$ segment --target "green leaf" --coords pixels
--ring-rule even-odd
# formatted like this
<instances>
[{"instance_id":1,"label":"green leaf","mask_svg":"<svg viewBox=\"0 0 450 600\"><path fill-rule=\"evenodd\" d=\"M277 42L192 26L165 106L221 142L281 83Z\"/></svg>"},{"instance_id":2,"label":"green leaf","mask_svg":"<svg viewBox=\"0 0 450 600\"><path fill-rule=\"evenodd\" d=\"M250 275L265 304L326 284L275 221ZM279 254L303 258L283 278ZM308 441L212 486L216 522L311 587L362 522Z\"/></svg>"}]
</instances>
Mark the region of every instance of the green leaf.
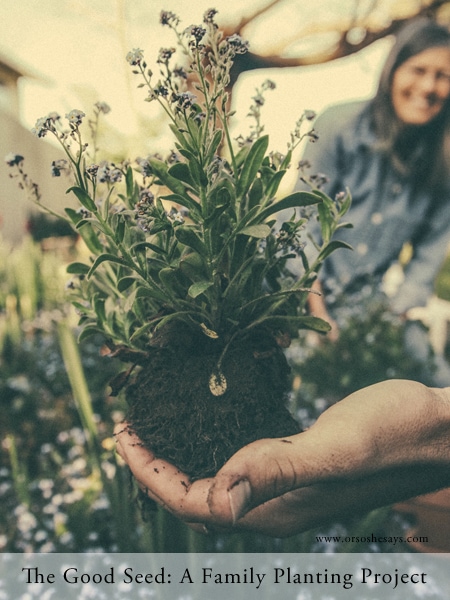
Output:
<instances>
[{"instance_id":1,"label":"green leaf","mask_svg":"<svg viewBox=\"0 0 450 600\"><path fill-rule=\"evenodd\" d=\"M178 141L181 147L180 150L183 148L187 149L188 151L192 151L192 147L189 143L182 131L181 132L178 126L174 124L170 124L169 126L173 134L174 134Z\"/></svg>"},{"instance_id":2,"label":"green leaf","mask_svg":"<svg viewBox=\"0 0 450 600\"><path fill-rule=\"evenodd\" d=\"M136 297L137 291L135 290L130 293L130 294L127 298L124 304L123 309L127 314L132 310Z\"/></svg>"},{"instance_id":3,"label":"green leaf","mask_svg":"<svg viewBox=\"0 0 450 600\"><path fill-rule=\"evenodd\" d=\"M126 192L129 199L133 196L134 188L134 181L132 167L128 166L125 177L126 187Z\"/></svg>"},{"instance_id":4,"label":"green leaf","mask_svg":"<svg viewBox=\"0 0 450 600\"><path fill-rule=\"evenodd\" d=\"M210 281L201 281L193 284L189 287L188 292L189 296L193 298L195 298L211 287L214 283Z\"/></svg>"},{"instance_id":5,"label":"green leaf","mask_svg":"<svg viewBox=\"0 0 450 600\"><path fill-rule=\"evenodd\" d=\"M250 146L246 145L244 145L239 151L235 157L235 162L237 167L239 168L244 162L249 153L250 149Z\"/></svg>"},{"instance_id":6,"label":"green leaf","mask_svg":"<svg viewBox=\"0 0 450 600\"><path fill-rule=\"evenodd\" d=\"M339 214L341 217L345 215L348 211L350 207L352 202L352 198L349 190L347 188L346 193L346 195L342 203L341 208L339 212Z\"/></svg>"},{"instance_id":7,"label":"green leaf","mask_svg":"<svg viewBox=\"0 0 450 600\"><path fill-rule=\"evenodd\" d=\"M328 333L331 329L331 325L326 321L317 317L307 316L280 316L270 316L260 320L265 322L266 325L277 325L286 324L297 327L299 329L306 329L316 331L320 333Z\"/></svg>"},{"instance_id":8,"label":"green leaf","mask_svg":"<svg viewBox=\"0 0 450 600\"><path fill-rule=\"evenodd\" d=\"M128 276L120 279L117 284L117 288L119 292L123 292L124 291L133 285L138 280L134 277Z\"/></svg>"},{"instance_id":9,"label":"green leaf","mask_svg":"<svg viewBox=\"0 0 450 600\"><path fill-rule=\"evenodd\" d=\"M199 237L192 227L186 226L179 226L175 231L175 235L178 241L186 246L190 247L204 257L207 254L205 245Z\"/></svg>"},{"instance_id":10,"label":"green leaf","mask_svg":"<svg viewBox=\"0 0 450 600\"><path fill-rule=\"evenodd\" d=\"M262 182L260 178L256 178L251 186L249 190L248 199L248 209L251 209L261 202L264 193L263 186ZM244 208L244 202L241 207Z\"/></svg>"},{"instance_id":11,"label":"green leaf","mask_svg":"<svg viewBox=\"0 0 450 600\"><path fill-rule=\"evenodd\" d=\"M266 197L271 198L275 196L278 190L280 184L287 170L281 170L274 174L266 187L265 192Z\"/></svg>"},{"instance_id":12,"label":"green leaf","mask_svg":"<svg viewBox=\"0 0 450 600\"><path fill-rule=\"evenodd\" d=\"M258 216L258 220L265 220L270 216L286 209L300 207L304 207L319 204L320 208L321 199L313 192L301 191L303 192L296 192L274 203L262 210Z\"/></svg>"},{"instance_id":13,"label":"green leaf","mask_svg":"<svg viewBox=\"0 0 450 600\"><path fill-rule=\"evenodd\" d=\"M353 224L349 222L343 222L345 223L340 223L336 226L336 230L344 228L349 229L353 228Z\"/></svg>"},{"instance_id":14,"label":"green leaf","mask_svg":"<svg viewBox=\"0 0 450 600\"><path fill-rule=\"evenodd\" d=\"M90 218L86 219L83 219L78 222L76 226L77 230L81 229L84 225L89 224L94 228L94 227L99 230L106 235L110 236L110 233L107 228L106 226L105 226L100 222L96 219Z\"/></svg>"},{"instance_id":15,"label":"green leaf","mask_svg":"<svg viewBox=\"0 0 450 600\"><path fill-rule=\"evenodd\" d=\"M167 291L171 294L175 295L175 297L182 298L186 293L185 289L180 280L181 272L171 267L167 267L162 269L158 272L159 279Z\"/></svg>"},{"instance_id":16,"label":"green leaf","mask_svg":"<svg viewBox=\"0 0 450 600\"><path fill-rule=\"evenodd\" d=\"M200 215L200 205L194 200L186 194L182 195L178 194L172 194L161 196L161 199L166 200L172 201L186 208L190 211L191 215L194 219Z\"/></svg>"},{"instance_id":17,"label":"green leaf","mask_svg":"<svg viewBox=\"0 0 450 600\"><path fill-rule=\"evenodd\" d=\"M271 233L271 229L268 225L264 224L259 224L255 225L251 225L238 232L241 234L248 236L258 238L266 238Z\"/></svg>"},{"instance_id":18,"label":"green leaf","mask_svg":"<svg viewBox=\"0 0 450 600\"><path fill-rule=\"evenodd\" d=\"M154 327L154 323L150 322L152 323L147 323L135 330L131 336L130 339L131 342L135 341L138 337L142 336L145 333L151 328Z\"/></svg>"},{"instance_id":19,"label":"green leaf","mask_svg":"<svg viewBox=\"0 0 450 600\"><path fill-rule=\"evenodd\" d=\"M103 325L106 319L105 304L105 298L101 298L99 295L95 295L97 296L93 297L93 302L94 310L96 314L97 318L102 324Z\"/></svg>"},{"instance_id":20,"label":"green leaf","mask_svg":"<svg viewBox=\"0 0 450 600\"><path fill-rule=\"evenodd\" d=\"M91 268L87 265L83 263L77 262L75 262L68 265L66 271L67 273L71 274L84 275L88 273L90 269Z\"/></svg>"},{"instance_id":21,"label":"green leaf","mask_svg":"<svg viewBox=\"0 0 450 600\"><path fill-rule=\"evenodd\" d=\"M256 140L252 146L244 162L240 176L237 185L237 195L241 197L246 194L253 182L260 168L269 144L269 137L266 135Z\"/></svg>"},{"instance_id":22,"label":"green leaf","mask_svg":"<svg viewBox=\"0 0 450 600\"><path fill-rule=\"evenodd\" d=\"M326 259L329 255L337 249L342 248L353 250L352 246L345 242L336 240L331 242L319 253L318 259L322 261Z\"/></svg>"},{"instance_id":23,"label":"green leaf","mask_svg":"<svg viewBox=\"0 0 450 600\"><path fill-rule=\"evenodd\" d=\"M327 203L323 202L318 205L318 212L319 220L321 231L322 238L324 243L328 243L332 235L332 228L334 221L333 217L331 214L330 208Z\"/></svg>"},{"instance_id":24,"label":"green leaf","mask_svg":"<svg viewBox=\"0 0 450 600\"><path fill-rule=\"evenodd\" d=\"M125 221L122 215L120 213L113 215L114 219L113 224L114 236L116 243L122 243L125 235L125 231L126 227Z\"/></svg>"},{"instance_id":25,"label":"green leaf","mask_svg":"<svg viewBox=\"0 0 450 600\"><path fill-rule=\"evenodd\" d=\"M160 289L153 287L139 287L137 291L136 298L150 298L158 301L163 303L168 301L167 294L163 293Z\"/></svg>"},{"instance_id":26,"label":"green leaf","mask_svg":"<svg viewBox=\"0 0 450 600\"><path fill-rule=\"evenodd\" d=\"M85 222L78 232L82 238L88 248L92 253L97 255L103 251L103 247L96 233L93 229L90 223ZM66 213L74 224L77 225L80 221L84 220L82 216L76 211L67 207L65 210Z\"/></svg>"},{"instance_id":27,"label":"green leaf","mask_svg":"<svg viewBox=\"0 0 450 600\"><path fill-rule=\"evenodd\" d=\"M292 157L292 150L289 150L285 157L280 165L280 170L287 169L289 168Z\"/></svg>"},{"instance_id":28,"label":"green leaf","mask_svg":"<svg viewBox=\"0 0 450 600\"><path fill-rule=\"evenodd\" d=\"M97 268L104 262L110 262L118 264L124 266L128 266L128 263L123 259L117 256L108 253L104 253L97 257L97 258L87 274L87 277L90 278Z\"/></svg>"},{"instance_id":29,"label":"green leaf","mask_svg":"<svg viewBox=\"0 0 450 600\"><path fill-rule=\"evenodd\" d=\"M185 194L185 187L183 183L178 179L169 174L167 165L164 162L154 158L150 158L149 161L152 171L164 185L168 187L171 191L177 194L184 196Z\"/></svg>"},{"instance_id":30,"label":"green leaf","mask_svg":"<svg viewBox=\"0 0 450 600\"><path fill-rule=\"evenodd\" d=\"M186 163L178 162L173 165L168 169L168 173L172 176L181 181L187 184L191 187L195 187L195 182L191 175L189 167Z\"/></svg>"},{"instance_id":31,"label":"green leaf","mask_svg":"<svg viewBox=\"0 0 450 600\"><path fill-rule=\"evenodd\" d=\"M97 212L97 208L94 202L91 198L87 192L80 187L76 186L71 186L65 193L73 192L81 204L88 210L92 212Z\"/></svg>"},{"instance_id":32,"label":"green leaf","mask_svg":"<svg viewBox=\"0 0 450 600\"><path fill-rule=\"evenodd\" d=\"M179 267L181 271L189 280L193 282L204 281L206 276L206 271L204 263L200 255L196 253L192 253L185 256L181 259L179 263Z\"/></svg>"},{"instance_id":33,"label":"green leaf","mask_svg":"<svg viewBox=\"0 0 450 600\"><path fill-rule=\"evenodd\" d=\"M207 149L205 156L205 164L211 161L215 153L221 142L222 138L222 131L221 129L217 129L212 139L210 144Z\"/></svg>"},{"instance_id":34,"label":"green leaf","mask_svg":"<svg viewBox=\"0 0 450 600\"><path fill-rule=\"evenodd\" d=\"M205 187L209 183L203 169L202 168L196 157L192 157L189 161L189 170L193 179L195 183L199 186Z\"/></svg>"},{"instance_id":35,"label":"green leaf","mask_svg":"<svg viewBox=\"0 0 450 600\"><path fill-rule=\"evenodd\" d=\"M130 247L130 252L133 251L138 252L143 250L146 248L150 249L154 252L158 254L164 255L168 253L162 248L156 245L149 242L138 242Z\"/></svg>"},{"instance_id":36,"label":"green leaf","mask_svg":"<svg viewBox=\"0 0 450 600\"><path fill-rule=\"evenodd\" d=\"M94 326L88 326L84 328L83 329L77 339L79 343L91 336L101 334L105 335L103 331L99 328Z\"/></svg>"},{"instance_id":37,"label":"green leaf","mask_svg":"<svg viewBox=\"0 0 450 600\"><path fill-rule=\"evenodd\" d=\"M79 221L83 219L83 218L76 210L69 208L65 208L65 211L68 216L74 225L76 225Z\"/></svg>"}]
</instances>

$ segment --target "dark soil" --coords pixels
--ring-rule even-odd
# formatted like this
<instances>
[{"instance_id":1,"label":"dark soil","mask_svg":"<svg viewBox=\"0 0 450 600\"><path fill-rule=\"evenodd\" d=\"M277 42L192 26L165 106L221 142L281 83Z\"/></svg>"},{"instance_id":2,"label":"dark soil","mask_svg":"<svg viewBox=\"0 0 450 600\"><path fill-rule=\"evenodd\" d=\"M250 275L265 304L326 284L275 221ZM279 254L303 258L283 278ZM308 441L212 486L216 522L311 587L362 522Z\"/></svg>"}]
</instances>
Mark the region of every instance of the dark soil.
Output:
<instances>
[{"instance_id":1,"label":"dark soil","mask_svg":"<svg viewBox=\"0 0 450 600\"><path fill-rule=\"evenodd\" d=\"M217 341L202 336L193 343L176 347L154 348L127 390L129 409L127 420L144 445L160 458L168 460L194 479L212 476L241 447L258 439L288 436L299 432L299 426L286 407L290 385L289 369L283 352L273 340L242 340L227 350L222 365L222 370L227 380L227 390L222 396L214 396L209 390L209 379L216 366L222 348Z\"/></svg>"}]
</instances>

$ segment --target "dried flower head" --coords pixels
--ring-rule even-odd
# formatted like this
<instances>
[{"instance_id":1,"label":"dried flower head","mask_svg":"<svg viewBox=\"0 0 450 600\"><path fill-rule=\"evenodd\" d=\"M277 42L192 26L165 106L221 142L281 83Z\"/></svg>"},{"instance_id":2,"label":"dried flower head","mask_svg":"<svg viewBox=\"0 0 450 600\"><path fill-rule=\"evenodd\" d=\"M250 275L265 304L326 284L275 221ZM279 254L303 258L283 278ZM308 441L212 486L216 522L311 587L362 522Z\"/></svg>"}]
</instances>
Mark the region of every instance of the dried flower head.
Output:
<instances>
[{"instance_id":1,"label":"dried flower head","mask_svg":"<svg viewBox=\"0 0 450 600\"><path fill-rule=\"evenodd\" d=\"M59 160L52 161L51 166L51 175L54 177L58 177L60 176L62 171L67 169L69 168L69 164L67 160L63 159L59 159Z\"/></svg>"},{"instance_id":2,"label":"dried flower head","mask_svg":"<svg viewBox=\"0 0 450 600\"><path fill-rule=\"evenodd\" d=\"M173 26L177 26L178 25L180 21L176 14L170 11L166 11L162 10L160 14L160 23L163 25Z\"/></svg>"},{"instance_id":3,"label":"dried flower head","mask_svg":"<svg viewBox=\"0 0 450 600\"><path fill-rule=\"evenodd\" d=\"M6 164L11 167L20 165L23 161L24 157L18 154L10 153L6 155L4 161L5 159Z\"/></svg>"}]
</instances>

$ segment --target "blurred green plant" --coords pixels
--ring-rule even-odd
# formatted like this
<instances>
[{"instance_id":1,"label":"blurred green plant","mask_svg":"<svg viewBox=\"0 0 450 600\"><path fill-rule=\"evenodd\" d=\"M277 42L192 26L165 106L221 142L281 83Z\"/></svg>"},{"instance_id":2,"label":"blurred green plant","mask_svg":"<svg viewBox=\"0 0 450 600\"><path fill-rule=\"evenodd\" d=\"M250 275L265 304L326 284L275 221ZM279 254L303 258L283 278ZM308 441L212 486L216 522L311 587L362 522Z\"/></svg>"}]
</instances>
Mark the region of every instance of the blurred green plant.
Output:
<instances>
[{"instance_id":1,"label":"blurred green plant","mask_svg":"<svg viewBox=\"0 0 450 600\"><path fill-rule=\"evenodd\" d=\"M54 252L45 252L29 238L25 238L22 245L14 249L1 245L0 250L5 258L0 267L0 405L2 416L0 428L4 453L0 462L1 527L0 548L9 551L83 551L86 547L130 551L139 548L139 512L135 504L129 501L131 490L128 471L117 464L112 437L111 407L105 397L105 386L117 368L108 360L100 357L100 341L92 339L83 343L81 349L75 341L68 313L68 307L61 304L65 264ZM97 397L93 401L87 385L86 372ZM119 418L123 415L118 402L116 409Z\"/></svg>"},{"instance_id":2,"label":"blurred green plant","mask_svg":"<svg viewBox=\"0 0 450 600\"><path fill-rule=\"evenodd\" d=\"M433 366L415 360L404 351L405 322L391 313L386 302L381 299L361 300L360 305L348 307L348 317L342 327L337 341L322 339L319 343L302 345L292 349L294 359L292 363L295 373L300 377L301 383L298 393L300 397L296 400L299 406L304 405L308 398L314 402L325 399L328 404L335 402L362 388L387 379L414 379L427 368L431 370ZM326 407L321 405L321 411Z\"/></svg>"}]
</instances>

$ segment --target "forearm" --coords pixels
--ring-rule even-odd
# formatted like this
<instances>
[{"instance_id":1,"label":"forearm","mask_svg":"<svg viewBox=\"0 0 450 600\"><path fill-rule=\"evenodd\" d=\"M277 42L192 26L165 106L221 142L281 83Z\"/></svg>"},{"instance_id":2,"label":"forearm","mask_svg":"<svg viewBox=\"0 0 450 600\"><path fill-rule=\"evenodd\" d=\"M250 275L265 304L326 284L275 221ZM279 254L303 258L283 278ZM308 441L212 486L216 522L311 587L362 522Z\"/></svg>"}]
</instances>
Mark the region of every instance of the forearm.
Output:
<instances>
[{"instance_id":1,"label":"forearm","mask_svg":"<svg viewBox=\"0 0 450 600\"><path fill-rule=\"evenodd\" d=\"M446 464L450 466L450 388L430 388L415 381L401 380L390 380L370 386L352 394L323 413L307 434L315 438L327 436L327 441L320 446L324 448L323 465L325 461L325 453L330 453L334 447L340 449L338 456L342 456L342 463L334 463L334 473L340 467L344 476L347 471L356 477L385 468L401 466L410 466ZM336 452L333 452L333 460L336 461Z\"/></svg>"},{"instance_id":2,"label":"forearm","mask_svg":"<svg viewBox=\"0 0 450 600\"><path fill-rule=\"evenodd\" d=\"M315 280L311 287L311 291L308 296L308 306L310 311L312 315L322 318L328 314L327 311L322 291L322 287L319 280Z\"/></svg>"}]
</instances>

